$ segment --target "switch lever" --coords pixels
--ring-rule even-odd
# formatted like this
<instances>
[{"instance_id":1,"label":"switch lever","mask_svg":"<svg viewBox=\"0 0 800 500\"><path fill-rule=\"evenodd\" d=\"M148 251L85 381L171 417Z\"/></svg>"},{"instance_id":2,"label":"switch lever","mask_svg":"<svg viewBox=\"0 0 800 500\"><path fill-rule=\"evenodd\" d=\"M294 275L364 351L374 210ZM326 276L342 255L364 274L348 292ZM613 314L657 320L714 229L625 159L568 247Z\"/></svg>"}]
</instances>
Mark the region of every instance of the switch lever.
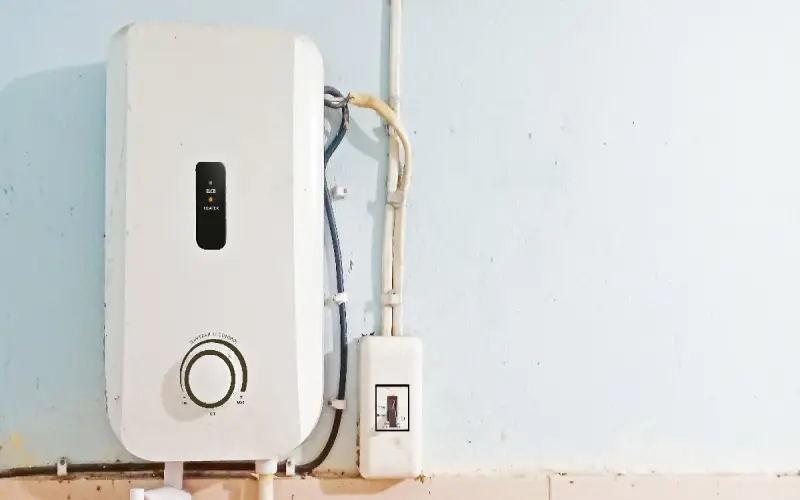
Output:
<instances>
[{"instance_id":1,"label":"switch lever","mask_svg":"<svg viewBox=\"0 0 800 500\"><path fill-rule=\"evenodd\" d=\"M387 417L388 423L390 428L398 428L398 396L394 395L389 395L391 396L387 396Z\"/></svg>"}]
</instances>

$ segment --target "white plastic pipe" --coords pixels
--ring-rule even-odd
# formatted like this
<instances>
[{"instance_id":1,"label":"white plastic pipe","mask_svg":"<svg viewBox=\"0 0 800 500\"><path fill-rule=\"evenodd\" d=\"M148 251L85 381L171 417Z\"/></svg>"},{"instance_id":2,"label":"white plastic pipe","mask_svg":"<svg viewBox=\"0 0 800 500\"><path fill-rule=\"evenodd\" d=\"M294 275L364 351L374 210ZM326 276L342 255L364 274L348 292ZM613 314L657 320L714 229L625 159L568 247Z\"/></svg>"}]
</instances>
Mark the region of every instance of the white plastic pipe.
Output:
<instances>
[{"instance_id":1,"label":"white plastic pipe","mask_svg":"<svg viewBox=\"0 0 800 500\"><path fill-rule=\"evenodd\" d=\"M166 462L164 470L164 486L156 489L148 490L135 488L130 490L129 495L129 500L191 500L191 494L183 489L183 472L184 466L183 462Z\"/></svg>"},{"instance_id":2,"label":"white plastic pipe","mask_svg":"<svg viewBox=\"0 0 800 500\"><path fill-rule=\"evenodd\" d=\"M400 206L396 207L394 211L394 227L392 273L394 294L400 299L395 305L393 309L392 328L392 335L397 336L403 335L404 331L403 315L404 301L404 286L403 282L404 270L404 259L405 249L404 249L406 209L404 200Z\"/></svg>"},{"instance_id":3,"label":"white plastic pipe","mask_svg":"<svg viewBox=\"0 0 800 500\"><path fill-rule=\"evenodd\" d=\"M183 489L183 480L184 466L183 462L166 462L164 469L164 485L178 489Z\"/></svg>"},{"instance_id":4,"label":"white plastic pipe","mask_svg":"<svg viewBox=\"0 0 800 500\"><path fill-rule=\"evenodd\" d=\"M393 307L390 302L393 295L393 243L395 208L387 202L385 206L383 239L382 244L381 277L381 298L383 302L381 318L381 335L387 336L392 334L393 326ZM391 196L396 191L398 170L397 163L392 161L390 148L390 155L387 173L387 196ZM396 142L393 138L389 140Z\"/></svg>"},{"instance_id":5,"label":"white plastic pipe","mask_svg":"<svg viewBox=\"0 0 800 500\"><path fill-rule=\"evenodd\" d=\"M275 500L274 485L274 475L268 475L263 478L259 478L258 485L258 490L259 500Z\"/></svg>"},{"instance_id":6,"label":"white plastic pipe","mask_svg":"<svg viewBox=\"0 0 800 500\"><path fill-rule=\"evenodd\" d=\"M278 460L265 460L267 461L256 462L255 466L258 479L258 496L259 500L274 500L275 496L274 489L274 479L277 472Z\"/></svg>"},{"instance_id":7,"label":"white plastic pipe","mask_svg":"<svg viewBox=\"0 0 800 500\"><path fill-rule=\"evenodd\" d=\"M151 490L145 490L144 495L145 500L191 500L191 494L184 490L166 486Z\"/></svg>"},{"instance_id":8,"label":"white plastic pipe","mask_svg":"<svg viewBox=\"0 0 800 500\"><path fill-rule=\"evenodd\" d=\"M398 212L402 212L402 208L397 208L387 203L385 211L382 268L382 288L385 300L392 292L400 301L395 305L384 306L382 318L382 335L402 335L402 273L398 276L397 271L402 272L402 259L398 268L397 258L402 258L402 240L398 247L396 222L405 223L402 214L398 216ZM400 77L401 55L402 13L402 0L390 0L388 82L389 104L399 119L400 105ZM391 197L397 189L399 170L399 155L400 143L394 129L390 128L388 169L387 167L387 196ZM400 255L395 254L399 248Z\"/></svg>"}]
</instances>

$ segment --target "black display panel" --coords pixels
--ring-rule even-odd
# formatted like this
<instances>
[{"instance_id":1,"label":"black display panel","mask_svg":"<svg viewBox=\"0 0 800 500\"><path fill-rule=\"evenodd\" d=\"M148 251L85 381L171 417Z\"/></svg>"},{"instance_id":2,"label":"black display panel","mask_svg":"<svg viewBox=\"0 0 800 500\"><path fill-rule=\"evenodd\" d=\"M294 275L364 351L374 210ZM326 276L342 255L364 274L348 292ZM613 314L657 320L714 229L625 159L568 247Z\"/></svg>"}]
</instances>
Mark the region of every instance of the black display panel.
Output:
<instances>
[{"instance_id":1,"label":"black display panel","mask_svg":"<svg viewBox=\"0 0 800 500\"><path fill-rule=\"evenodd\" d=\"M205 250L220 250L226 245L226 173L224 164L217 162L199 162L196 167L196 241L199 247Z\"/></svg>"}]
</instances>

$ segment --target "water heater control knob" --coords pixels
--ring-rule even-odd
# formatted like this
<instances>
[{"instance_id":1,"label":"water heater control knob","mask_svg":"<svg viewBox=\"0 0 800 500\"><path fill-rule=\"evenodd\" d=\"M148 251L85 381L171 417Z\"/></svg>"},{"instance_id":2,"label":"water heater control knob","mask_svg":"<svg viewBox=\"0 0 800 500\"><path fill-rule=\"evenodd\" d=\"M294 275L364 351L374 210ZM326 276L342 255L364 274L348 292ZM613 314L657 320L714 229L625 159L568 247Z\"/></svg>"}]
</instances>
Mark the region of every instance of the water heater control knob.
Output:
<instances>
[{"instance_id":1,"label":"water heater control knob","mask_svg":"<svg viewBox=\"0 0 800 500\"><path fill-rule=\"evenodd\" d=\"M214 339L210 339L196 344L187 352L181 363L180 383L186 397L197 406L208 409L214 409L223 406L230 400L237 388L237 379L241 378L241 393L246 389L246 376L247 370L241 352L230 342Z\"/></svg>"}]
</instances>

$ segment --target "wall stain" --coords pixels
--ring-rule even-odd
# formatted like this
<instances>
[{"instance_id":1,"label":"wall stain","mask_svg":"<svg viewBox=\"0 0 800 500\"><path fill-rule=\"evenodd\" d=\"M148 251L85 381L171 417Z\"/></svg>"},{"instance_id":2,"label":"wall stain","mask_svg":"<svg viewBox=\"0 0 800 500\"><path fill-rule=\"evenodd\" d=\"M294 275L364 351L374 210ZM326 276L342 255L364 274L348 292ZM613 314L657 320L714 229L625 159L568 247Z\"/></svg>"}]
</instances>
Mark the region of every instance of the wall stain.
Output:
<instances>
[{"instance_id":1,"label":"wall stain","mask_svg":"<svg viewBox=\"0 0 800 500\"><path fill-rule=\"evenodd\" d=\"M18 433L12 431L8 436L0 445L0 452L11 459L4 459L5 462L12 462L18 464L21 466L33 466L42 462L36 457L30 454L25 450L24 441Z\"/></svg>"}]
</instances>

